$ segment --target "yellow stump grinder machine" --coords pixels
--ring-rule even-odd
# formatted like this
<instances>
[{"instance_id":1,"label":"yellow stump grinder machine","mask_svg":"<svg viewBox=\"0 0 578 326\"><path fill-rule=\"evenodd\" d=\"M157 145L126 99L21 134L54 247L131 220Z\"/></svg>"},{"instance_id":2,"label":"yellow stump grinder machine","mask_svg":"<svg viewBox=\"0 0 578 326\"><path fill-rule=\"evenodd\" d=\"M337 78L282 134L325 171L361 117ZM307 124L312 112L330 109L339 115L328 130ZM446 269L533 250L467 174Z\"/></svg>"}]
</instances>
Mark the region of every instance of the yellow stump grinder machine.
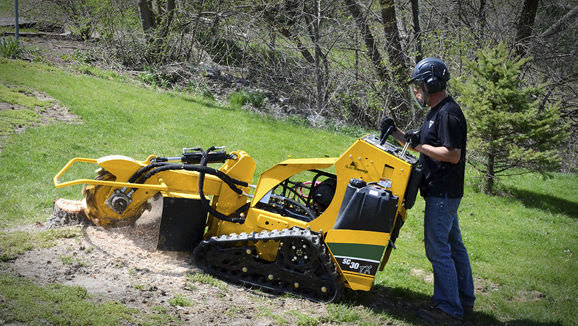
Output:
<instances>
[{"instance_id":1,"label":"yellow stump grinder machine","mask_svg":"<svg viewBox=\"0 0 578 326\"><path fill-rule=\"evenodd\" d=\"M224 148L184 149L180 157L159 157L151 154L144 162L117 155L96 159L74 158L53 178L56 187L84 184L85 215L95 224L106 228L134 223L149 206L153 196L163 195L163 207L157 248L161 250L192 251L197 267L222 279L279 293L293 293L316 301L331 302L338 298L343 287L366 291L371 290L377 271L383 270L406 217L406 210L413 207L421 174L416 158L407 153L407 145L402 149L385 142L392 128L382 131L380 137L369 135L356 140L341 156L332 158L289 159L270 168L260 176L256 186L251 185L256 163L245 151L227 153ZM60 178L74 163L90 163L99 165L95 179L79 179L61 182ZM224 163L218 169L210 167L210 163Z\"/></svg>"}]
</instances>

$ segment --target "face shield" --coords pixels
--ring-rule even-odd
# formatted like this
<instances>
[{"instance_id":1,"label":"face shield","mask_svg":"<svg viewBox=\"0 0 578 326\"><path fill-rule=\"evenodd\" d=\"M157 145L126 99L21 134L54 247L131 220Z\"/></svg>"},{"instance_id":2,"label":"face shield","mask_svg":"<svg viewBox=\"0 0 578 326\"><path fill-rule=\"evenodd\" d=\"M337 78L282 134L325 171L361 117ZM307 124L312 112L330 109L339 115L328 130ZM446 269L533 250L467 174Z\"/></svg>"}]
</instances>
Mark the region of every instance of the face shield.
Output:
<instances>
[{"instance_id":1,"label":"face shield","mask_svg":"<svg viewBox=\"0 0 578 326\"><path fill-rule=\"evenodd\" d=\"M421 81L417 80L413 80L410 84L409 86L410 90L409 90L411 95L412 93L412 99L419 105L417 106L426 107L427 105L428 95L429 95L425 89L425 86Z\"/></svg>"}]
</instances>

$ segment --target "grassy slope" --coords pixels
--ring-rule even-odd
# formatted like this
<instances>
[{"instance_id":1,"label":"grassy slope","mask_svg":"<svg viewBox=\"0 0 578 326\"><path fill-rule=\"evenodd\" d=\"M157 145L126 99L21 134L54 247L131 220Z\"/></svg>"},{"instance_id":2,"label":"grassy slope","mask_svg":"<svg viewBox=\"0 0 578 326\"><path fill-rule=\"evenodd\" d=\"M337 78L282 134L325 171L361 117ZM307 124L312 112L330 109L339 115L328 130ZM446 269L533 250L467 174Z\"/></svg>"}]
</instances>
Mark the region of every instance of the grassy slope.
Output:
<instances>
[{"instance_id":1,"label":"grassy slope","mask_svg":"<svg viewBox=\"0 0 578 326\"><path fill-rule=\"evenodd\" d=\"M84 76L75 76L65 73L47 70L38 65L20 66L11 64L1 66L0 82L19 85L24 84L47 93L57 99L86 122L81 125L69 125L59 124L32 129L7 139L0 155L0 192L3 200L0 204L0 223L43 220L50 209L52 200L56 197L80 196L80 187L55 191L51 179L68 160L75 156L94 157L117 154L143 159L149 154L177 156L183 147L226 145L229 150L242 149L251 154L258 163L256 174L291 155L295 157L320 156L336 156L351 142L350 138L339 134L311 129L246 112L218 106L211 102L201 102L194 98L164 92L160 93L141 87Z\"/></svg>"},{"instance_id":2,"label":"grassy slope","mask_svg":"<svg viewBox=\"0 0 578 326\"><path fill-rule=\"evenodd\" d=\"M294 157L319 157L337 155L351 143L351 137L290 124L238 110L233 110L191 97L152 90L120 82L68 74L39 65L22 64L9 61L0 64L0 83L32 87L49 94L83 118L83 125L58 124L31 129L3 140L0 156L0 223L5 226L45 220L55 197L79 197L80 188L54 190L51 177L73 156L97 157L110 154L121 154L143 159L148 154L177 155L182 147L195 146L227 145L229 150L242 149L250 153L257 161L257 175L265 169L290 155ZM578 191L576 187L577 175L556 175L553 179L544 180L534 175L519 176L506 182L504 189L515 196L491 197L471 191L472 176L469 172L465 196L460 209L463 237L470 252L475 278L489 290L478 294L478 306L481 311L474 318L481 324L511 320L534 323L560 322L569 326L576 321L576 299L578 279L576 254L577 246ZM352 304L360 302L371 308L370 302L384 294L390 298L400 296L406 300L425 301L431 293L432 285L409 273L413 269L432 271L423 251L423 202L420 198L411 212L386 270L378 275L377 285L371 293L359 296ZM386 313L395 319L412 321L413 312L400 309L374 308L369 313L366 308L359 313L363 316L369 314L378 320ZM337 314L349 311L347 306L332 306Z\"/></svg>"}]
</instances>

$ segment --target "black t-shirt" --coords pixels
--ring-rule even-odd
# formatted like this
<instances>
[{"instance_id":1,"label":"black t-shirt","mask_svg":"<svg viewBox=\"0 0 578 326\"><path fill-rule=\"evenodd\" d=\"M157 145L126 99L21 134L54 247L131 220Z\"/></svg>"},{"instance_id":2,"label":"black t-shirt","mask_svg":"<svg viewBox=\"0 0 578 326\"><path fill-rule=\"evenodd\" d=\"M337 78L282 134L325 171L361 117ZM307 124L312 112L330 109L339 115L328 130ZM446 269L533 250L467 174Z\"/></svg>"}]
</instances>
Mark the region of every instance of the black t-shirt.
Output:
<instances>
[{"instance_id":1,"label":"black t-shirt","mask_svg":"<svg viewBox=\"0 0 578 326\"><path fill-rule=\"evenodd\" d=\"M420 184L420 192L423 197L433 196L438 197L461 198L463 194L467 133L467 127L466 120L458 104L449 95L437 105L430 109L420 130L420 144L428 144L437 147L441 146L461 149L461 156L460 161L456 164L438 161L423 154L420 155L420 162L423 168L423 177Z\"/></svg>"}]
</instances>

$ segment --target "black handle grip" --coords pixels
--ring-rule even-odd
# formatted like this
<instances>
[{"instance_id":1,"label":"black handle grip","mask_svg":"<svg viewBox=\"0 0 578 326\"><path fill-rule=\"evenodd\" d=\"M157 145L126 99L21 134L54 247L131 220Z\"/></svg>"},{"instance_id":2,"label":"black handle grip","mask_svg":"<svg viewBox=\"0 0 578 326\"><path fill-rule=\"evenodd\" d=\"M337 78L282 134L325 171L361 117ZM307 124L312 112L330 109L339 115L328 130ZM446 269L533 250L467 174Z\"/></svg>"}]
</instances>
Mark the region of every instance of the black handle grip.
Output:
<instances>
[{"instance_id":1,"label":"black handle grip","mask_svg":"<svg viewBox=\"0 0 578 326\"><path fill-rule=\"evenodd\" d=\"M231 156L224 151L217 151L208 153L207 158L207 163L224 163ZM199 164L202 157L202 153L198 152L189 152L182 155L181 160L184 164Z\"/></svg>"}]
</instances>

